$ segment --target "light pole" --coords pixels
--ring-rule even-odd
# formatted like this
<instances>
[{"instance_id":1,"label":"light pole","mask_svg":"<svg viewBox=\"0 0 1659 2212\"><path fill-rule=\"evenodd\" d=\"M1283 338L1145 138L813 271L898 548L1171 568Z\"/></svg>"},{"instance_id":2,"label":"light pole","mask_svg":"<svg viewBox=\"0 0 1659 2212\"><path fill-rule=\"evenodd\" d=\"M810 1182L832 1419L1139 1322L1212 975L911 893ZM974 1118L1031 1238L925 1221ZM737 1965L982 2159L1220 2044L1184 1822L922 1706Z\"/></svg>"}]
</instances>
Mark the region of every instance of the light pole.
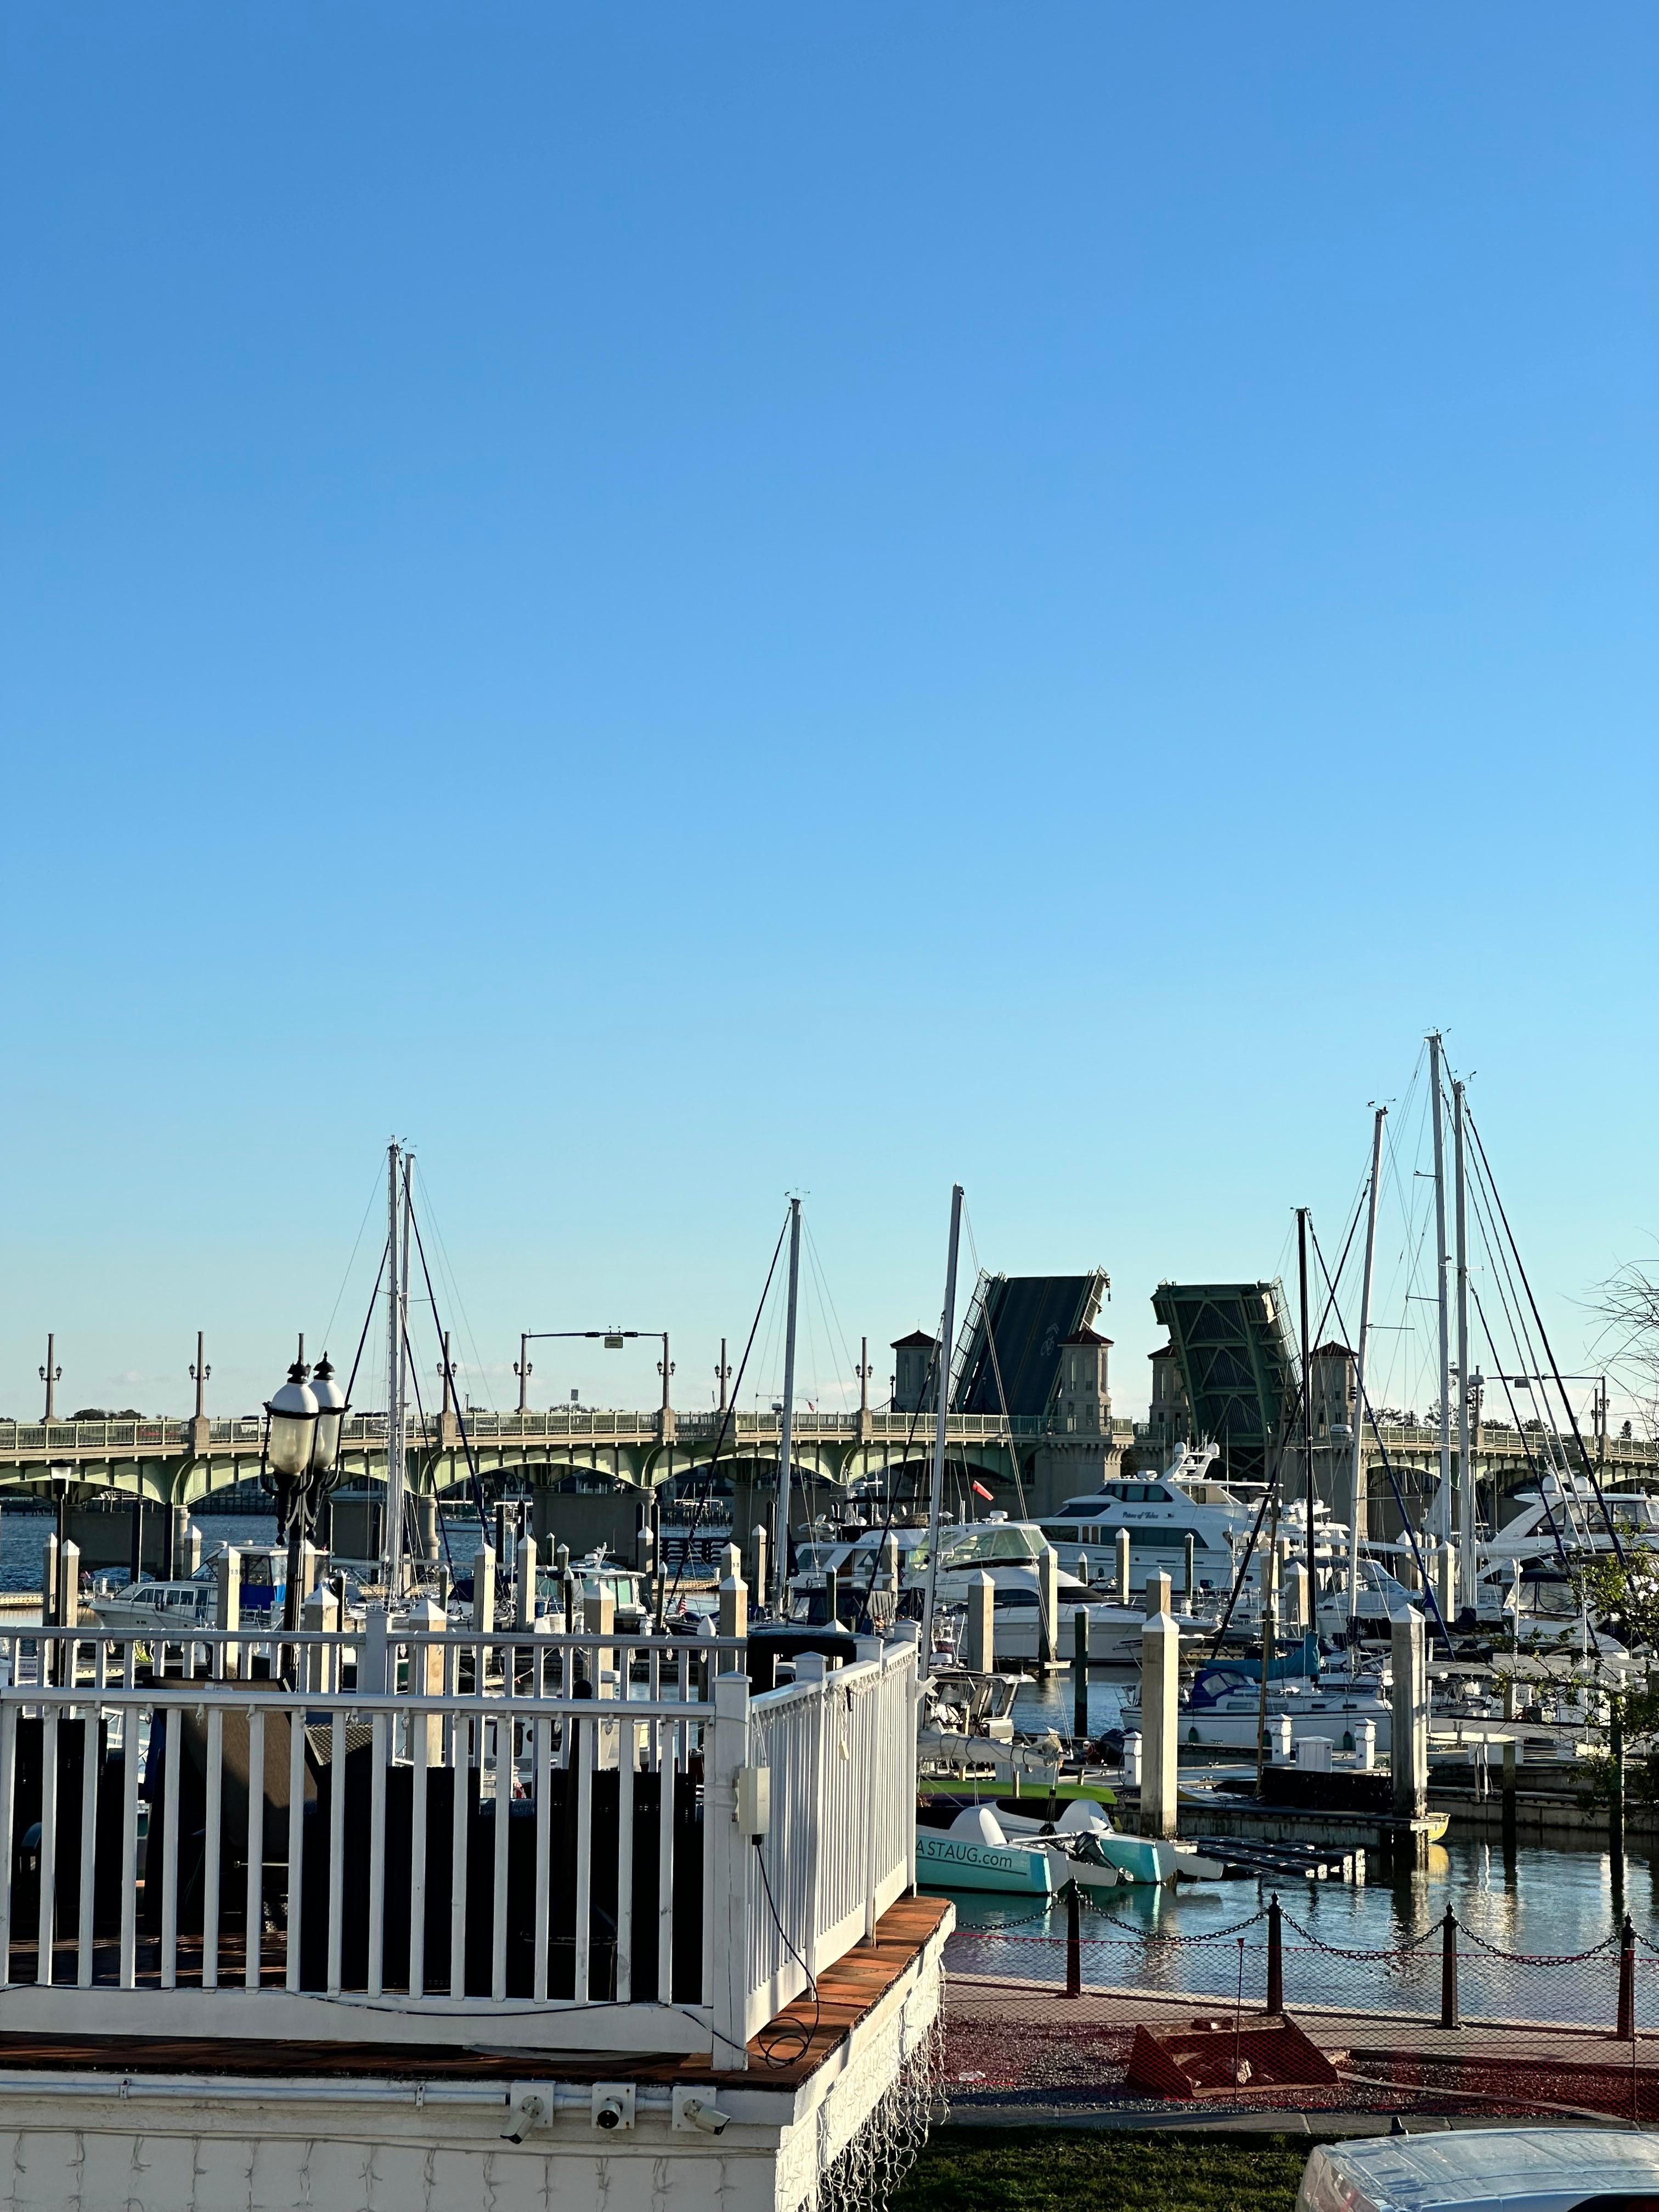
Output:
<instances>
[{"instance_id":1,"label":"light pole","mask_svg":"<svg viewBox=\"0 0 1659 2212\"><path fill-rule=\"evenodd\" d=\"M283 1625L291 1630L299 1627L301 1546L313 1534L325 1481L337 1460L346 1403L325 1352L309 1382L303 1358L291 1364L287 1380L266 1403L267 1424L265 1459L276 1480L277 1519L287 1542L288 1568Z\"/></svg>"},{"instance_id":2,"label":"light pole","mask_svg":"<svg viewBox=\"0 0 1659 2212\"><path fill-rule=\"evenodd\" d=\"M46 1386L44 1419L48 1424L54 1419L54 1390L56 1382L61 1379L62 1368L54 1362L55 1334L49 1333L46 1364L39 1370L40 1376Z\"/></svg>"},{"instance_id":3,"label":"light pole","mask_svg":"<svg viewBox=\"0 0 1659 2212\"><path fill-rule=\"evenodd\" d=\"M533 1370L527 1354L528 1335L521 1333L520 1361L514 1365L514 1372L519 1381L519 1397L518 1410L521 1419L527 1411L527 1394L529 1379Z\"/></svg>"},{"instance_id":4,"label":"light pole","mask_svg":"<svg viewBox=\"0 0 1659 2212\"><path fill-rule=\"evenodd\" d=\"M205 1386L212 1370L204 1359L204 1332L198 1331L197 1360L188 1367L188 1374L195 1385L194 1418L198 1421L204 1418L205 1408L204 1399Z\"/></svg>"}]
</instances>

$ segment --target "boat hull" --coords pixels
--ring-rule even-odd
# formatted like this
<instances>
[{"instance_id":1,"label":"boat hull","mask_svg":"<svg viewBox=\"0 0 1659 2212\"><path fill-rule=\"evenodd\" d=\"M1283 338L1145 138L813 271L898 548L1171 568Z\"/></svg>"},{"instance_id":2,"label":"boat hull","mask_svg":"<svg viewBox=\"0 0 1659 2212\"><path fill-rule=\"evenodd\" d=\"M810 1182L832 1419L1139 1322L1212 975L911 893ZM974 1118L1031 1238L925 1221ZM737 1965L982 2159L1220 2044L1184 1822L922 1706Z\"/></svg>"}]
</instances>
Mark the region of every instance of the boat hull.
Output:
<instances>
[{"instance_id":1,"label":"boat hull","mask_svg":"<svg viewBox=\"0 0 1659 2212\"><path fill-rule=\"evenodd\" d=\"M988 1844L967 1838L919 1828L916 1833L916 1874L919 1885L930 1888L951 1890L981 1890L1047 1895L1056 1887L1048 1856L1040 1849Z\"/></svg>"}]
</instances>

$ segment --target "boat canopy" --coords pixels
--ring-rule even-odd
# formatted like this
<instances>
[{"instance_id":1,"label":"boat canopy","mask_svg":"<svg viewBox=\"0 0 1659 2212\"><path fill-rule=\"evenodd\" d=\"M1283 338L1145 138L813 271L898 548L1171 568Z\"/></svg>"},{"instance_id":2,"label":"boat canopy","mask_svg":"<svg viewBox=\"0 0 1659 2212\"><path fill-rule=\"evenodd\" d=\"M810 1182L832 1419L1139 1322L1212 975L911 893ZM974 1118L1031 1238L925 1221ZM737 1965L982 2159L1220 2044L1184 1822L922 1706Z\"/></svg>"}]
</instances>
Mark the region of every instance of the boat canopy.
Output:
<instances>
[{"instance_id":1,"label":"boat canopy","mask_svg":"<svg viewBox=\"0 0 1659 2212\"><path fill-rule=\"evenodd\" d=\"M1243 1657L1210 1662L1200 1668L1191 1685L1188 1703L1194 1711L1207 1706L1244 1686L1261 1680L1261 1663L1259 1659ZM1317 1677L1322 1663L1317 1635L1310 1631L1297 1646L1273 1659L1268 1669L1269 1682Z\"/></svg>"}]
</instances>

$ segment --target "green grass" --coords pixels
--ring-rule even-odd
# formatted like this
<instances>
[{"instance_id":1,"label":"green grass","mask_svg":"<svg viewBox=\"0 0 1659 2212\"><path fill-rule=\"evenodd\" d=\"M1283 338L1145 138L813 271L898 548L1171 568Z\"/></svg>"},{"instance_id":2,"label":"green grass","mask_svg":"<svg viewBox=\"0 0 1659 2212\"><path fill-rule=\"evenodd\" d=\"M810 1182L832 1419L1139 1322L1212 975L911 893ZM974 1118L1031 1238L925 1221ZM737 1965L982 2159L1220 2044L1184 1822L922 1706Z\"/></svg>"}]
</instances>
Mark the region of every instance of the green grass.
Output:
<instances>
[{"instance_id":1,"label":"green grass","mask_svg":"<svg viewBox=\"0 0 1659 2212\"><path fill-rule=\"evenodd\" d=\"M935 2130L918 2164L892 2200L892 2212L1291 2212L1312 2143L1304 2136L1227 2137L1112 2130L954 2127Z\"/></svg>"}]
</instances>

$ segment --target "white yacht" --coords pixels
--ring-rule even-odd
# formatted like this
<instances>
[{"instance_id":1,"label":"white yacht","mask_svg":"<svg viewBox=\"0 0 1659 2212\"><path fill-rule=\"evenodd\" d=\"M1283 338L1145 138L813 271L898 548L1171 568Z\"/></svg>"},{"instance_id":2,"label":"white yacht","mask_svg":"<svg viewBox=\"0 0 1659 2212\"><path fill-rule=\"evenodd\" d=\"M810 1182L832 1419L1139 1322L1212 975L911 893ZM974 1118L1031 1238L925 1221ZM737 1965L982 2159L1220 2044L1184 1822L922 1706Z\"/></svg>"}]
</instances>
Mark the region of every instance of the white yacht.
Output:
<instances>
[{"instance_id":1,"label":"white yacht","mask_svg":"<svg viewBox=\"0 0 1659 2212\"><path fill-rule=\"evenodd\" d=\"M1612 1543L1602 1507L1588 1477L1546 1473L1538 1489L1520 1494L1514 1515L1479 1547L1482 1568L1487 1571L1554 1561L1564 1549L1568 1555L1610 1551ZM1621 1538L1659 1541L1659 1498L1641 1491L1614 1491L1603 1486L1601 1498Z\"/></svg>"},{"instance_id":2,"label":"white yacht","mask_svg":"<svg viewBox=\"0 0 1659 2212\"><path fill-rule=\"evenodd\" d=\"M1182 1443L1162 1477L1113 1478L1095 1492L1070 1498L1039 1526L1068 1572L1075 1575L1086 1557L1091 1579L1103 1580L1114 1572L1118 1532L1128 1530L1131 1589L1143 1588L1149 1573L1166 1571L1179 1587L1183 1578L1186 1540L1193 1538L1195 1578L1200 1587L1226 1589L1234 1576L1234 1544L1248 1537L1260 1500L1212 1477L1211 1471L1219 1453L1212 1444L1194 1451Z\"/></svg>"},{"instance_id":3,"label":"white yacht","mask_svg":"<svg viewBox=\"0 0 1659 2212\"><path fill-rule=\"evenodd\" d=\"M994 1587L993 1612L996 1656L1000 1660L1038 1660L1046 1625L1049 1653L1064 1662L1073 1655L1074 1619L1080 1610L1089 1617L1088 1656L1095 1662L1135 1663L1139 1658L1146 1618L1144 1607L1106 1602L1061 1565L1055 1571L1056 1621L1044 1624L1042 1557L1051 1547L1041 1525L994 1514L984 1521L941 1532L935 1597L942 1608L966 1606L975 1577L988 1573ZM920 1584L926 1575L929 1555L924 1531L921 1540L909 1550L906 1570L911 1585ZM1180 1626L1188 1633L1201 1633L1203 1624L1182 1616Z\"/></svg>"}]
</instances>

